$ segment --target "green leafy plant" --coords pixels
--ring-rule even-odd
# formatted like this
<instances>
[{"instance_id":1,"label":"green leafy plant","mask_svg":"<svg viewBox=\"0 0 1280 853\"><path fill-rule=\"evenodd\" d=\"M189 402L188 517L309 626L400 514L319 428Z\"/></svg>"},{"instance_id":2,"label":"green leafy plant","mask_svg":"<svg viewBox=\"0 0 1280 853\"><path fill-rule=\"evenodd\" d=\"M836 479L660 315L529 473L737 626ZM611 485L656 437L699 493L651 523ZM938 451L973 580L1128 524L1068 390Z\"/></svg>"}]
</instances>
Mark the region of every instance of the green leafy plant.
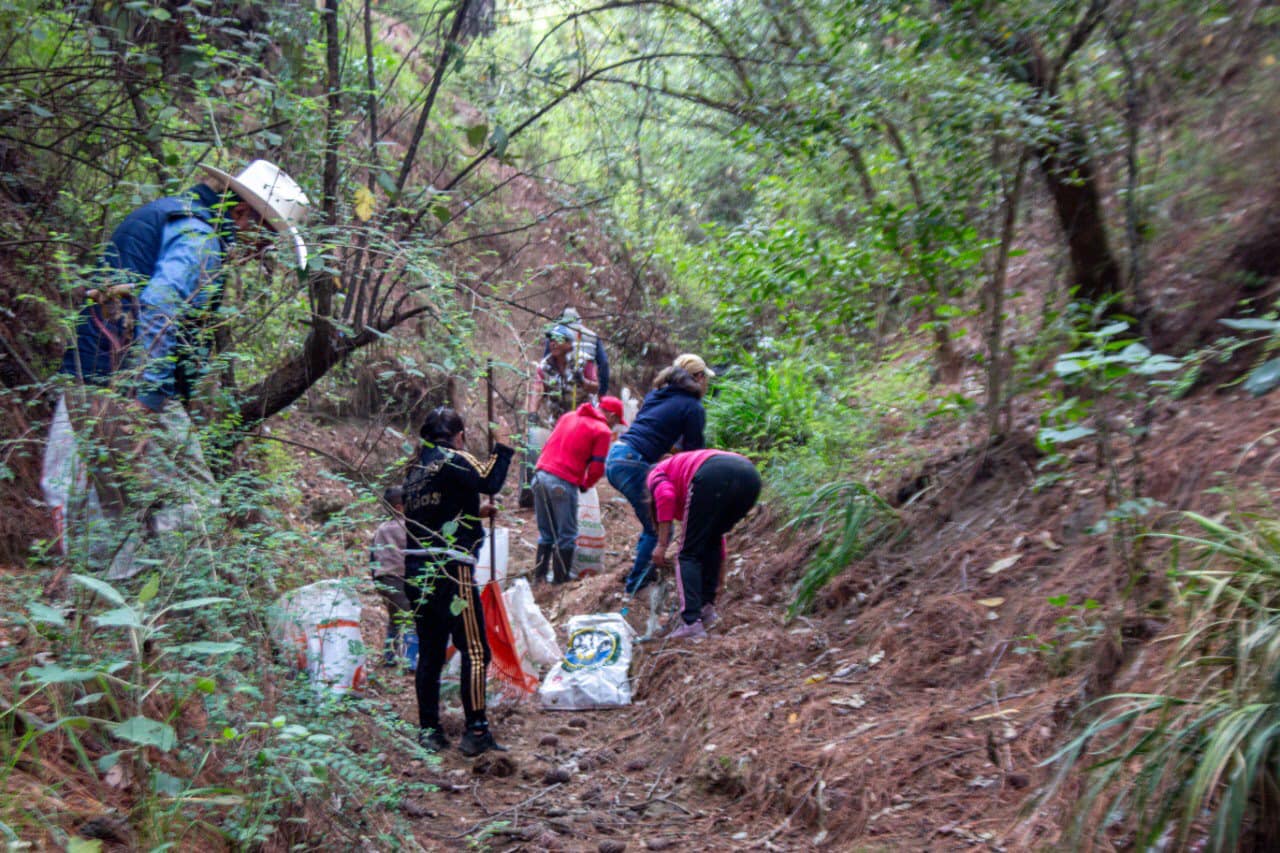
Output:
<instances>
[{"instance_id":1,"label":"green leafy plant","mask_svg":"<svg viewBox=\"0 0 1280 853\"><path fill-rule=\"evenodd\" d=\"M811 437L817 398L812 370L797 362L788 360L769 365L754 365L748 373L729 376L716 382L716 395L708 402L708 433L713 446L729 448L767 459L792 447L805 444Z\"/></svg>"},{"instance_id":2,"label":"green leafy plant","mask_svg":"<svg viewBox=\"0 0 1280 853\"><path fill-rule=\"evenodd\" d=\"M1095 526L1094 533L1110 533L1115 552L1125 564L1132 585L1146 577L1139 551L1144 525L1142 521L1155 503L1141 494L1142 476L1140 438L1148 431L1141 418L1129 420L1132 409L1149 407L1160 391L1156 378L1181 369L1182 360L1154 352L1128 334L1129 321L1121 319L1105 322L1107 303L1091 307L1077 302L1068 313L1079 346L1057 358L1053 370L1068 392L1058 394L1057 403L1044 414L1036 442L1044 454L1036 487L1043 488L1070 478L1066 448L1087 439L1092 443L1102 470L1110 512L1103 523ZM1127 437L1135 474L1127 475L1121 465L1117 443Z\"/></svg>"},{"instance_id":3,"label":"green leafy plant","mask_svg":"<svg viewBox=\"0 0 1280 853\"><path fill-rule=\"evenodd\" d=\"M1056 678L1069 674L1088 651L1093 648L1106 627L1096 611L1101 607L1095 599L1089 598L1072 605L1069 595L1050 596L1046 602L1062 611L1055 621L1052 633L1044 637L1034 634L1029 634L1023 637L1025 644L1014 648L1016 654L1037 654L1044 660L1051 675Z\"/></svg>"},{"instance_id":4,"label":"green leafy plant","mask_svg":"<svg viewBox=\"0 0 1280 853\"><path fill-rule=\"evenodd\" d=\"M1078 833L1084 835L1119 822L1135 828L1135 848L1187 849L1200 833L1207 850L1274 849L1280 844L1280 688L1276 675L1280 668L1280 522L1262 516L1239 516L1230 524L1189 513L1187 518L1199 528L1197 535L1169 535L1176 545L1170 577L1186 622L1160 692L1115 694L1095 701L1085 711L1098 715L1086 722L1081 733L1049 760L1060 765L1059 783L1071 769L1084 769L1090 782L1079 805ZM1109 818L1101 828L1089 821L1100 806ZM1184 546L1192 548L1190 557L1182 557Z\"/></svg>"},{"instance_id":5,"label":"green leafy plant","mask_svg":"<svg viewBox=\"0 0 1280 853\"><path fill-rule=\"evenodd\" d=\"M845 481L826 484L814 490L806 507L789 522L787 528L804 524L813 524L813 534L819 537L821 542L806 571L797 584L792 602L788 609L788 618L793 618L811 608L819 592L853 562L868 553L872 548L893 537L901 528L901 523L893 509L880 497L861 483Z\"/></svg>"}]
</instances>

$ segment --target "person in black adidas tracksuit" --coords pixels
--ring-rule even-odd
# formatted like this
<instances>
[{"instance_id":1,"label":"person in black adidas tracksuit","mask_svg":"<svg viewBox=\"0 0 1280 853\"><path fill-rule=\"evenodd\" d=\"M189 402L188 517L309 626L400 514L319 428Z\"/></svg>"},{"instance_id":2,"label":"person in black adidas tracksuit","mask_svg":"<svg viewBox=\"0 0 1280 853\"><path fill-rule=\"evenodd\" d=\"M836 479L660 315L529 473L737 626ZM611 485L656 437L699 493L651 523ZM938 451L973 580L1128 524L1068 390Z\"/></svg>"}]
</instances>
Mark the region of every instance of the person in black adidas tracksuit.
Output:
<instances>
[{"instance_id":1,"label":"person in black adidas tracksuit","mask_svg":"<svg viewBox=\"0 0 1280 853\"><path fill-rule=\"evenodd\" d=\"M467 727L458 747L465 755L477 755L491 749L504 749L495 742L486 718L486 674L490 656L481 604L473 579L473 570L484 533L482 516L494 513L491 502L481 506L480 496L498 493L505 480L514 450L501 439L495 444L493 457L482 463L463 450L466 424L453 408L441 407L430 412L420 431L424 443L417 463L409 472L404 489L405 514L408 537L404 577L414 608L420 650L415 682L420 718L420 742L428 749L439 750L449 745L440 725L439 706L440 678L450 637L461 654L461 692Z\"/></svg>"}]
</instances>

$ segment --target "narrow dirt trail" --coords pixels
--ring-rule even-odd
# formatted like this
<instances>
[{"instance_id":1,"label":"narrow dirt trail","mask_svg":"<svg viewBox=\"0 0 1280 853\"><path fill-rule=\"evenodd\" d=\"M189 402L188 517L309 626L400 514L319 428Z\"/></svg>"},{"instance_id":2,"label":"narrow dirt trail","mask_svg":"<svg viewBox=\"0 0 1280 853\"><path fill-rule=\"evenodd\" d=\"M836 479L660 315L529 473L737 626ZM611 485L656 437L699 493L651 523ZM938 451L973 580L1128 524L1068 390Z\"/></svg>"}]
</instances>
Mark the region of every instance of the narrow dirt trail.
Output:
<instances>
[{"instance_id":1,"label":"narrow dirt trail","mask_svg":"<svg viewBox=\"0 0 1280 853\"><path fill-rule=\"evenodd\" d=\"M685 767L692 752L715 753L714 726L700 723L708 709L682 703L679 689L714 677L730 690L738 679L734 671L738 637L761 614L735 615L732 601L743 593L743 567L760 552L761 542L745 553L731 545L723 621L706 641L684 644L657 642L638 645L632 672L636 702L626 709L578 712L541 711L535 697L490 706L495 735L510 751L468 759L453 749L440 756L439 763L414 761L401 770L403 777L436 785L440 792L406 803L403 813L414 820L419 843L429 850L454 850L470 842L482 842L490 849L611 850L671 849L695 842L703 849L729 849L754 846L787 849L774 843L777 821L747 816L735 807L732 786L718 791L714 773L691 778ZM537 600L563 642L563 625L571 615L619 610L625 607L618 575L627 568L639 526L624 499L602 481L600 492L607 537L606 572L559 588L544 584L534 589ZM510 574L519 575L530 569L536 532L531 511L506 511L500 522L513 528ZM417 721L411 675L393 676L376 671L370 698L389 702L403 719ZM461 712L455 692L446 692L445 726L454 741L461 733ZM645 599L627 615L630 622L642 633L649 609ZM375 624L366 616L366 634L381 631L381 608L369 601ZM758 670L761 661L749 650L738 660L745 672ZM715 658L714 670L702 664ZM491 695L498 686L491 675Z\"/></svg>"}]
</instances>

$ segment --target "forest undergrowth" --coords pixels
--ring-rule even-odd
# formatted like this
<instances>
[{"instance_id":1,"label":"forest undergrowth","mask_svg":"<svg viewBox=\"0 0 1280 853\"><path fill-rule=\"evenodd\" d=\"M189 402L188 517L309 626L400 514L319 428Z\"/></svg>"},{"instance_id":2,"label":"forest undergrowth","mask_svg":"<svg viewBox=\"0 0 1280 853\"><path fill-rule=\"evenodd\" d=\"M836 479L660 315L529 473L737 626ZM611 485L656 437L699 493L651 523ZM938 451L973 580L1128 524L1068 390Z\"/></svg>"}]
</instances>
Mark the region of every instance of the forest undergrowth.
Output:
<instances>
[{"instance_id":1,"label":"forest undergrowth","mask_svg":"<svg viewBox=\"0 0 1280 853\"><path fill-rule=\"evenodd\" d=\"M1259 3L834 4L814 2L697 8L669 4L320 3L61 4L0 0L0 317L0 574L0 833L12 849L672 849L1274 849L1276 845L1276 565L1277 275L1277 7ZM706 405L708 443L747 454L766 476L765 500L733 537L718 628L705 642L644 644L633 666L633 706L559 715L495 689L494 726L513 751L472 761L420 751L410 675L373 665L363 697L335 698L304 680L271 634L272 602L304 582L337 577L362 601L365 646L378 647L386 625L367 580L368 541L384 486L402 479L424 408L448 402L482 425L489 396L520 432L546 323L570 304L606 337L619 387L638 393L678 352L699 351L718 373ZM87 296L103 234L138 204L187 186L199 161L232 167L259 156L285 164L313 200L307 269L290 271L276 254L236 257L203 343L208 369L191 409L214 473L183 495L208 510L194 529L141 544L135 579L110 579L86 529L59 542L40 491L41 452L59 394L61 349ZM639 629L646 604L622 599L618 579L638 527L623 499L605 487L606 571L536 598L558 628L573 614L623 609ZM501 522L513 531L513 572L530 568L533 522L508 485ZM156 498L148 463L119 469L137 493Z\"/></svg>"}]
</instances>

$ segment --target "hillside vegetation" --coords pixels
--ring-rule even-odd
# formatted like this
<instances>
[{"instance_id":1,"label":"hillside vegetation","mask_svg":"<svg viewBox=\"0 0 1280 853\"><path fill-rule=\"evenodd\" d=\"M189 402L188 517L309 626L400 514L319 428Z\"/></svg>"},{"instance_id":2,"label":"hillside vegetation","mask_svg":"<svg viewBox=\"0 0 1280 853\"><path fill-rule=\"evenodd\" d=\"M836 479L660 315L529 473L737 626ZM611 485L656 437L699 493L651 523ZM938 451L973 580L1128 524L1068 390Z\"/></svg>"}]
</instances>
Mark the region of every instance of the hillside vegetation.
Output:
<instances>
[{"instance_id":1,"label":"hillside vegetation","mask_svg":"<svg viewBox=\"0 0 1280 853\"><path fill-rule=\"evenodd\" d=\"M949 2L422 0L299 3L0 0L0 569L7 579L0 601L0 831L12 847L77 849L624 849L698 843L710 849L1275 849L1279 844L1275 469L1280 193L1274 147L1280 124L1280 6L1260 3L1051 0ZM707 406L709 442L750 456L766 477L764 504L747 521L725 581L726 628L698 647L648 646L637 656L634 708L562 720L516 703L498 717L515 747L507 763L430 757L415 745L411 686L379 672L364 700L320 701L271 648L267 612L280 593L321 577L350 577L373 614L377 601L361 584L382 488L401 479L426 407L449 402L483 425L489 374L498 414L520 428L545 325L568 304L604 335L620 387L640 392L678 352L698 351L718 372ZM145 552L146 572L117 583L87 551L60 553L40 490L41 454L62 382L57 368L106 236L136 206L198 182L201 161L233 172L257 157L283 165L311 198L307 269L292 271L281 252L238 256L208 329L207 372L191 409L221 509L199 532ZM549 616L638 607L609 573L538 598ZM604 489L610 572L625 568L636 528L621 499ZM512 571L531 565L512 487L502 521L517 531ZM368 615L362 630L376 644L384 626Z\"/></svg>"}]
</instances>

